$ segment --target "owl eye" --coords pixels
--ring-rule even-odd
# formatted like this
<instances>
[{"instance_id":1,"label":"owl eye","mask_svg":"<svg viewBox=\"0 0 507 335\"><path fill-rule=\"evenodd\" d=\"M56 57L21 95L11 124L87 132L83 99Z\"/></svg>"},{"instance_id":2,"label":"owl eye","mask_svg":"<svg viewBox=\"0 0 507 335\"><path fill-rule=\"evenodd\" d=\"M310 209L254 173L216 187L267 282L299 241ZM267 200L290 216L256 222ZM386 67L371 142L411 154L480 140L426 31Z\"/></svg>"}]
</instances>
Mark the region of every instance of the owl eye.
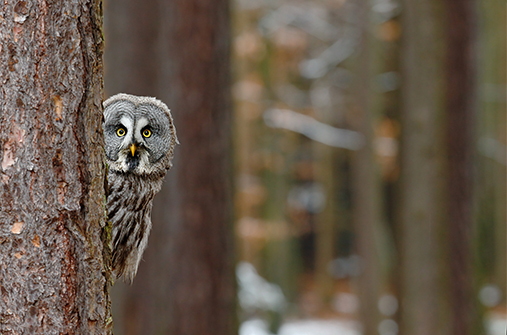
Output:
<instances>
[{"instance_id":1,"label":"owl eye","mask_svg":"<svg viewBox=\"0 0 507 335\"><path fill-rule=\"evenodd\" d=\"M117 131L117 135L120 137L124 136L126 133L125 129L123 128L119 128Z\"/></svg>"},{"instance_id":2,"label":"owl eye","mask_svg":"<svg viewBox=\"0 0 507 335\"><path fill-rule=\"evenodd\" d=\"M143 130L142 134L145 138L149 138L152 134L152 132L148 129L144 129L146 130Z\"/></svg>"}]
</instances>

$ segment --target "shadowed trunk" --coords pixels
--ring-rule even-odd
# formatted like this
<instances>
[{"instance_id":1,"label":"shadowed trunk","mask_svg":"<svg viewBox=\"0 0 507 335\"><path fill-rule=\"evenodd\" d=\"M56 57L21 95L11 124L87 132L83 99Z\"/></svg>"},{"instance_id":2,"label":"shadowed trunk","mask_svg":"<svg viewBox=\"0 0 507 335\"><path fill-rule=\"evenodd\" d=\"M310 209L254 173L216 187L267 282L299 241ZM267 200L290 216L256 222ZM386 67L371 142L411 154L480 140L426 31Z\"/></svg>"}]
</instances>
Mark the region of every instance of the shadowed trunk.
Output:
<instances>
[{"instance_id":1,"label":"shadowed trunk","mask_svg":"<svg viewBox=\"0 0 507 335\"><path fill-rule=\"evenodd\" d=\"M110 0L106 9L106 37L108 41L106 55L106 89L110 95L119 92L152 95L166 102L173 114L181 145L176 148L174 165L161 192L155 199L153 215L153 230L137 276L132 287L126 287L119 282L114 289L116 328L121 334L224 334L236 334L235 299L232 236L232 201L230 143L229 62L229 21L228 2L223 0L180 0L168 2L150 1L118 1Z\"/></svg>"},{"instance_id":2,"label":"shadowed trunk","mask_svg":"<svg viewBox=\"0 0 507 335\"><path fill-rule=\"evenodd\" d=\"M448 173L449 202L448 204L450 268L450 300L452 311L451 333L457 335L477 334L477 314L474 309L473 271L472 236L473 204L472 200L473 170L472 156L474 145L473 123L476 108L475 89L476 76L475 37L476 15L475 0L450 0L446 2L447 18L447 57L446 64L447 70L446 86L447 130Z\"/></svg>"},{"instance_id":3,"label":"shadowed trunk","mask_svg":"<svg viewBox=\"0 0 507 335\"><path fill-rule=\"evenodd\" d=\"M0 77L2 85L0 96L0 334L111 334L111 325L108 290L110 279L109 260L108 231L106 227L104 194L105 172L102 127L102 1L55 1L51 3L31 1L5 1L0 22Z\"/></svg>"}]
</instances>

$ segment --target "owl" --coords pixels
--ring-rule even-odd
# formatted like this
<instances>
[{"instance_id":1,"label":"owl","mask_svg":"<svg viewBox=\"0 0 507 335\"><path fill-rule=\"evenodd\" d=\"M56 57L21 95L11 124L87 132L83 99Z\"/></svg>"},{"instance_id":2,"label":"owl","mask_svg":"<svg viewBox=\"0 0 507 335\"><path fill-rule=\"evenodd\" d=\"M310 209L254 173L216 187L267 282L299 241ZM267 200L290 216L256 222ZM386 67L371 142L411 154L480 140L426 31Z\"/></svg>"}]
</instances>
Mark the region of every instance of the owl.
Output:
<instances>
[{"instance_id":1,"label":"owl","mask_svg":"<svg viewBox=\"0 0 507 335\"><path fill-rule=\"evenodd\" d=\"M131 283L137 272L138 266L147 245L148 237L152 226L151 217L153 199L160 190L167 171L171 168L174 148L178 142L175 129L170 111L164 103L152 97L143 97L126 94L118 94L111 97L104 102L104 119L103 128L105 140L105 152L108 165L108 179L107 202L108 218L112 224L111 242L112 254L112 267L116 278L122 277L125 281Z\"/></svg>"}]
</instances>

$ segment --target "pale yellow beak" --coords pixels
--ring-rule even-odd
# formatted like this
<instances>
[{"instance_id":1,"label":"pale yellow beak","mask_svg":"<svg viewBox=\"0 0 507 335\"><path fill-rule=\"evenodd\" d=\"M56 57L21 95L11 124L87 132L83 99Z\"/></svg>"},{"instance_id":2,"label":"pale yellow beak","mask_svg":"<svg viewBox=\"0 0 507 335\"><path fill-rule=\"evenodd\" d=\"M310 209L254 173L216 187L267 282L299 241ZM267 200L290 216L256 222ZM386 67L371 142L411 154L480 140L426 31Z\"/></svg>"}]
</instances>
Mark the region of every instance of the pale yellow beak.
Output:
<instances>
[{"instance_id":1,"label":"pale yellow beak","mask_svg":"<svg viewBox=\"0 0 507 335\"><path fill-rule=\"evenodd\" d=\"M135 152L137 148L138 147L134 144L133 143L130 147L130 151L131 149L132 156L134 156Z\"/></svg>"}]
</instances>

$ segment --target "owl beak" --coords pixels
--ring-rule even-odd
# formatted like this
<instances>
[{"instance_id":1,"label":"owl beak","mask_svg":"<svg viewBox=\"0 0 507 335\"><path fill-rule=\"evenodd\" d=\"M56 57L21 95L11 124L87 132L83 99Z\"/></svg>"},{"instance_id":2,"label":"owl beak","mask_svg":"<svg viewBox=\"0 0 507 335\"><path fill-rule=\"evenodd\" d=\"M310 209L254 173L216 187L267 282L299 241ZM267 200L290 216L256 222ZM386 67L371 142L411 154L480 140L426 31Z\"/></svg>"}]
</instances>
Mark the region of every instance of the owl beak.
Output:
<instances>
[{"instance_id":1,"label":"owl beak","mask_svg":"<svg viewBox=\"0 0 507 335\"><path fill-rule=\"evenodd\" d=\"M135 153L135 152L137 148L138 147L134 144L133 143L130 147L130 150L132 154L133 157Z\"/></svg>"}]
</instances>

